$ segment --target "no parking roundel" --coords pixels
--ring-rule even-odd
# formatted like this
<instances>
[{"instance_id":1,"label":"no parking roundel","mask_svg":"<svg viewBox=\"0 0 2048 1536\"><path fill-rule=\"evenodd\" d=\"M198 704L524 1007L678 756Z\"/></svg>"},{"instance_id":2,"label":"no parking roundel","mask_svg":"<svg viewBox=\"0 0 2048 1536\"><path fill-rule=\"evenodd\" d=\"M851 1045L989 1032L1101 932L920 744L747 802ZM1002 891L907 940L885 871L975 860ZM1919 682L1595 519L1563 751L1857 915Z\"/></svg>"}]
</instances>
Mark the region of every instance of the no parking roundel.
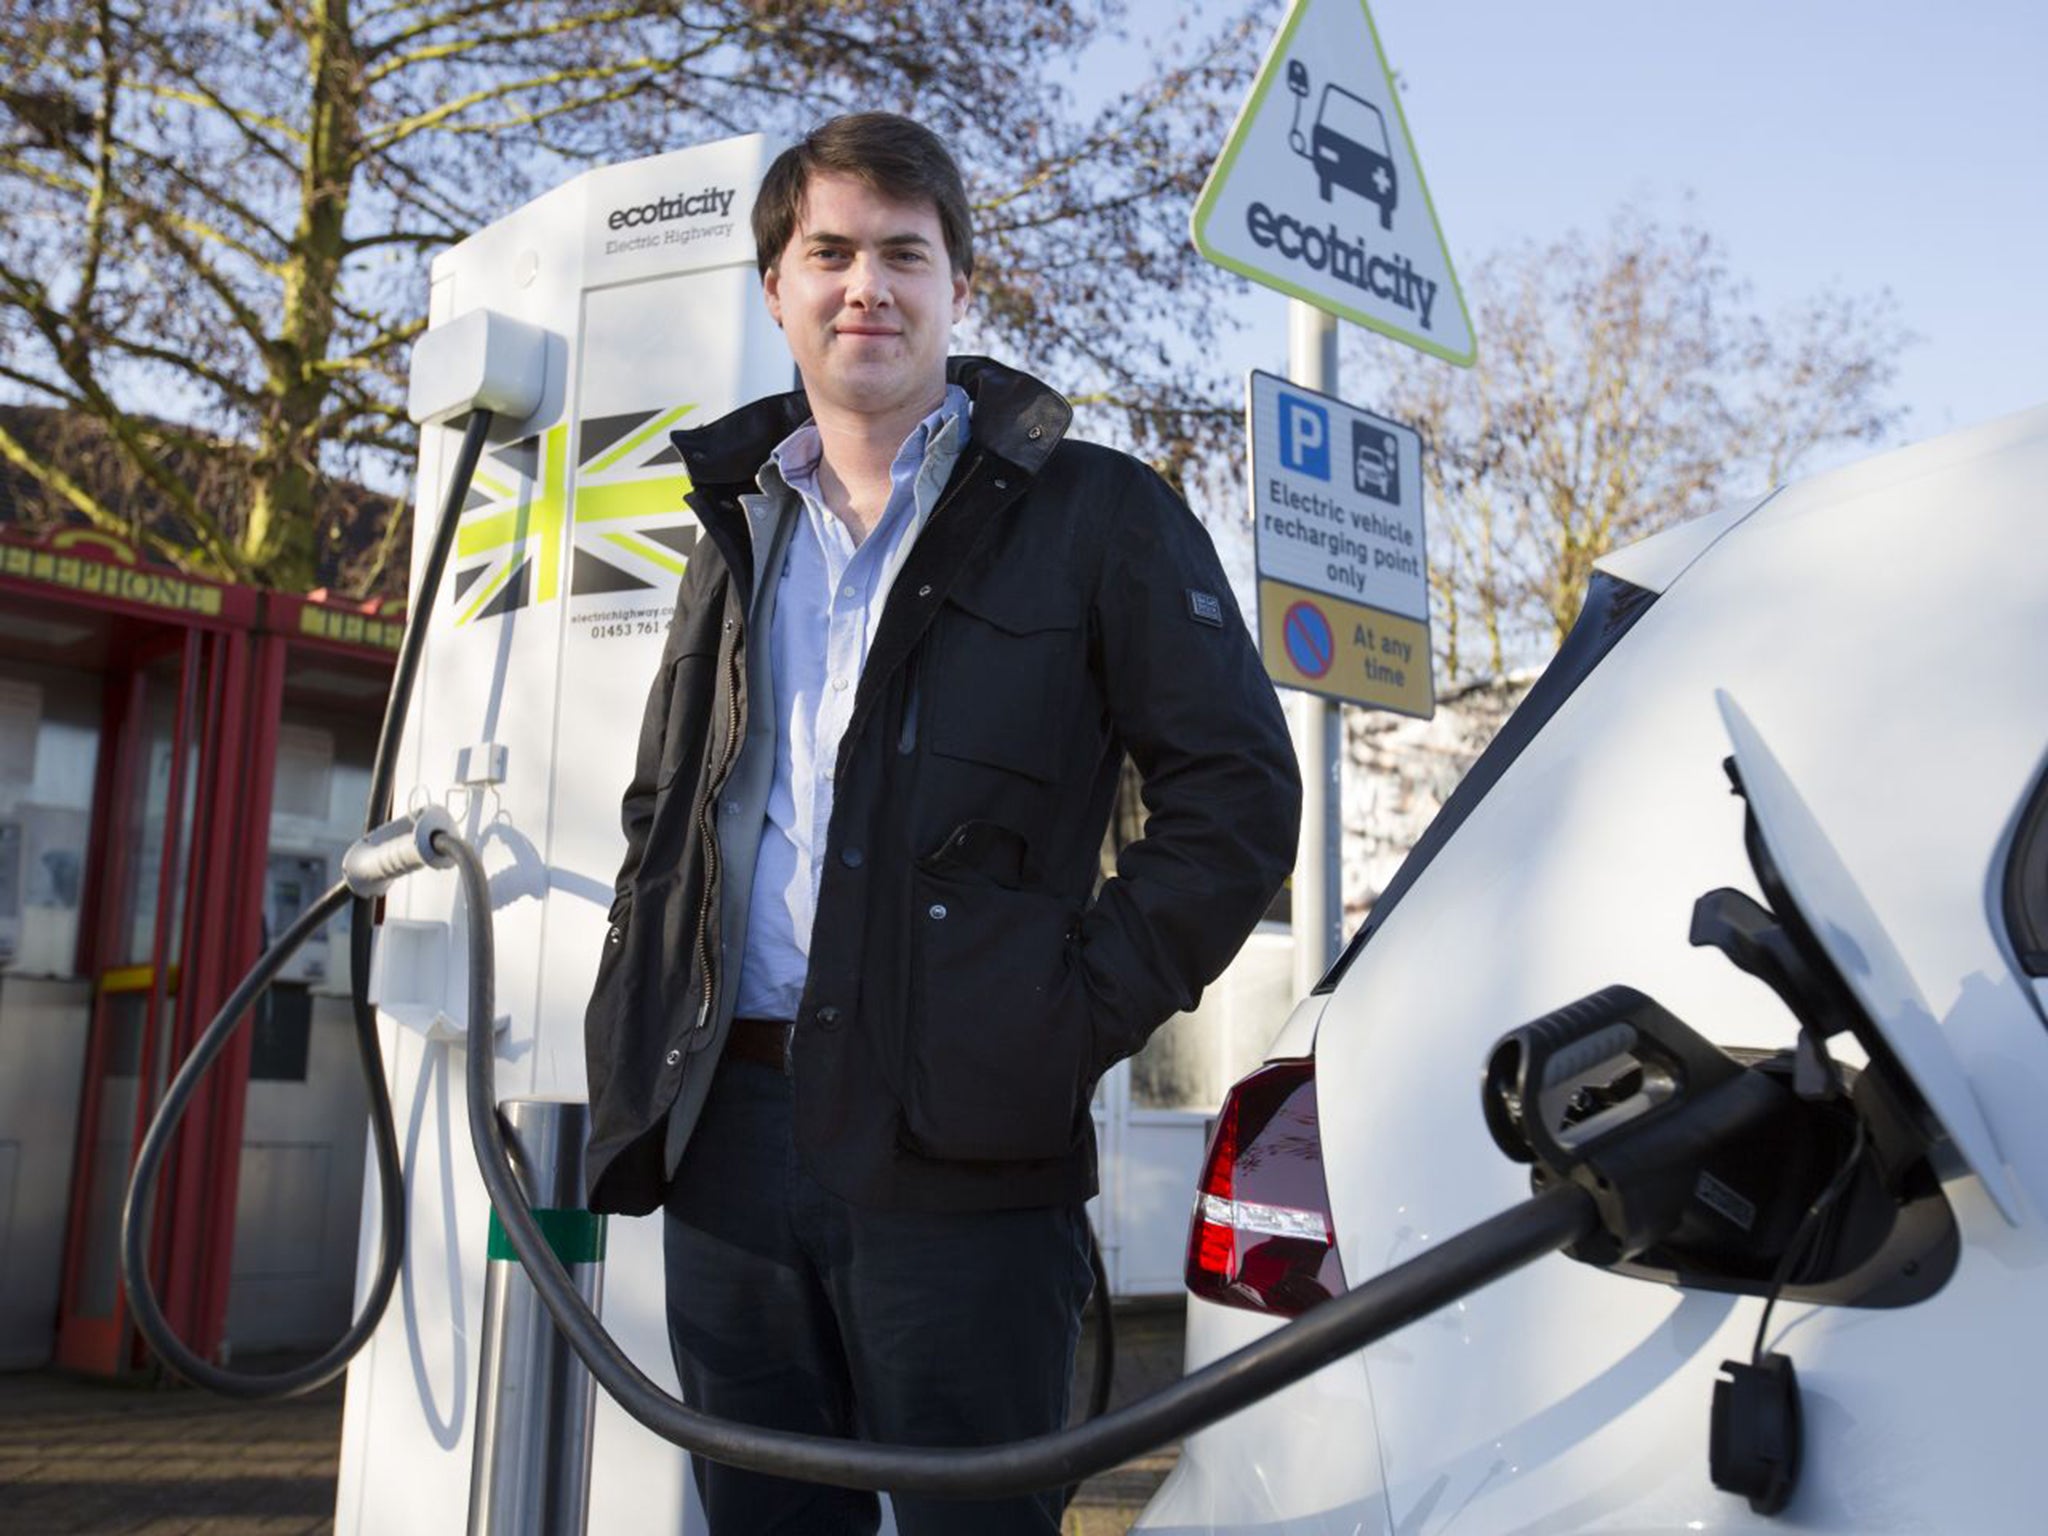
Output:
<instances>
[{"instance_id":1,"label":"no parking roundel","mask_svg":"<svg viewBox=\"0 0 2048 1536\"><path fill-rule=\"evenodd\" d=\"M1298 671L1307 678L1318 679L1328 674L1335 655L1334 635L1328 617L1318 606L1307 600L1294 602L1286 611L1283 626L1284 643L1290 660Z\"/></svg>"}]
</instances>

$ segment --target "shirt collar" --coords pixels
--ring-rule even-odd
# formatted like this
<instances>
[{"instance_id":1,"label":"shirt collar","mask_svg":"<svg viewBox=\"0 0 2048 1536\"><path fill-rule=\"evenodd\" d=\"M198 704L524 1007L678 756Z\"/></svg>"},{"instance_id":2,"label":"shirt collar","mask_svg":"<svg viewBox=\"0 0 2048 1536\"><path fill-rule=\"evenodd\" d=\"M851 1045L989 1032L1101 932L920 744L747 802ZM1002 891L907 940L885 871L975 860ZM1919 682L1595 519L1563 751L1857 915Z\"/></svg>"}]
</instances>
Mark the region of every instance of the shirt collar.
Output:
<instances>
[{"instance_id":1,"label":"shirt collar","mask_svg":"<svg viewBox=\"0 0 2048 1536\"><path fill-rule=\"evenodd\" d=\"M949 383L940 405L911 429L892 464L892 472L907 461L921 462L937 444L955 455L964 444L972 412L972 401L959 384ZM783 439L770 453L769 459L785 485L795 488L813 482L822 456L822 441L814 420L808 420Z\"/></svg>"}]
</instances>

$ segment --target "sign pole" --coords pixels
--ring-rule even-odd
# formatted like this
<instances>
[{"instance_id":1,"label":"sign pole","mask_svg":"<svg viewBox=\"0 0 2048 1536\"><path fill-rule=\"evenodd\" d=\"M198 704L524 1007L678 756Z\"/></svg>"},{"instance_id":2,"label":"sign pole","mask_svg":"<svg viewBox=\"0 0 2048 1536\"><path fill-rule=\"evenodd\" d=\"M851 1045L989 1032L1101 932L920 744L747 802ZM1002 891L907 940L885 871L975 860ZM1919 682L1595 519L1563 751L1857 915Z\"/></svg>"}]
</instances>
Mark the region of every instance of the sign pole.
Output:
<instances>
[{"instance_id":1,"label":"sign pole","mask_svg":"<svg viewBox=\"0 0 2048 1536\"><path fill-rule=\"evenodd\" d=\"M1288 380L1254 369L1246 382L1262 658L1276 683L1296 695L1291 705L1305 794L1291 899L1297 993L1310 991L1341 951L1344 916L1341 877L1342 700L1428 718L1434 706L1419 435L1411 428L1337 398L1336 318L1343 318L1462 367L1475 360L1473 330L1366 0L1292 0L1192 213L1190 235L1203 258L1290 297Z\"/></svg>"},{"instance_id":2,"label":"sign pole","mask_svg":"<svg viewBox=\"0 0 2048 1536\"><path fill-rule=\"evenodd\" d=\"M1298 691L1293 695L1304 795L1301 825L1291 895L1296 995L1306 995L1340 954L1344 919L1341 864L1341 765L1343 738L1341 707L1336 701ZM1323 394L1337 393L1337 322L1335 316L1299 299L1289 299L1289 379Z\"/></svg>"}]
</instances>

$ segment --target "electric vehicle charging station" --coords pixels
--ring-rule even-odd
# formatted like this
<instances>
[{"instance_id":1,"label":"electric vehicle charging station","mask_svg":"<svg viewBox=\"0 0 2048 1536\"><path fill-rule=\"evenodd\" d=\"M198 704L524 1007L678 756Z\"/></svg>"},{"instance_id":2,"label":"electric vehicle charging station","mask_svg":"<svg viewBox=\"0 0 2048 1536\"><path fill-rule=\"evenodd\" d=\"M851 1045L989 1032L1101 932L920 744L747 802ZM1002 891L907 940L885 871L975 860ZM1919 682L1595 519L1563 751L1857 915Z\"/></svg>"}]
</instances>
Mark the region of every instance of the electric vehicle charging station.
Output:
<instances>
[{"instance_id":1,"label":"electric vehicle charging station","mask_svg":"<svg viewBox=\"0 0 2048 1536\"><path fill-rule=\"evenodd\" d=\"M416 414L463 409L477 384L538 365L539 403L516 421L499 414L470 489L451 567L423 622L430 634L398 761L397 806L444 803L488 865L498 943L499 1087L506 1096L584 1099L583 1017L623 843L617 808L694 524L667 430L682 420L703 421L791 384L788 354L759 300L748 211L775 147L756 135L587 172L487 228L434 261L427 336L452 325L453 351L424 346L413 384ZM489 1206L464 1127L465 926L453 874L429 870L393 888L380 931L373 985L409 1196L406 1268L383 1324L349 1370L335 1529L372 1536L459 1531L467 1518ZM594 1437L590 1530L675 1533L686 1528L687 1457L642 1431L601 1395ZM648 1373L669 1382L658 1217L610 1221L604 1314L607 1328ZM462 421L423 424L418 503L435 506L454 471ZM358 1294L366 1287L382 1216L374 1192L365 1203ZM413 559L416 593L429 530L420 528Z\"/></svg>"}]
</instances>

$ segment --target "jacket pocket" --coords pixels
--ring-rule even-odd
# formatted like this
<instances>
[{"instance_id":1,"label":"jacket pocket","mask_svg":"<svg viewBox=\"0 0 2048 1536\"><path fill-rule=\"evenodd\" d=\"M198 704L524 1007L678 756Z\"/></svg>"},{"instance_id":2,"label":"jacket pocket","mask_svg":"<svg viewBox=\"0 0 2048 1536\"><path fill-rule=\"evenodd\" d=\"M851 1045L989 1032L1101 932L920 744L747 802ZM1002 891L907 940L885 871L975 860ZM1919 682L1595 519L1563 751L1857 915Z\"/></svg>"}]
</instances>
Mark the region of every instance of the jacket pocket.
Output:
<instances>
[{"instance_id":1,"label":"jacket pocket","mask_svg":"<svg viewBox=\"0 0 2048 1536\"><path fill-rule=\"evenodd\" d=\"M706 729L712 716L716 690L718 653L713 643L679 652L664 663L661 687L667 705L662 722L662 741L655 783L657 792L666 792L684 767L701 764Z\"/></svg>"},{"instance_id":2,"label":"jacket pocket","mask_svg":"<svg viewBox=\"0 0 2048 1536\"><path fill-rule=\"evenodd\" d=\"M663 948L661 936L674 887L672 874L641 882L615 899L609 910L585 1017L585 1058L594 1125L604 1124L608 1116L621 1114L637 1120L650 1110L667 1011L647 1006L647 998L660 996Z\"/></svg>"},{"instance_id":3,"label":"jacket pocket","mask_svg":"<svg viewBox=\"0 0 2048 1536\"><path fill-rule=\"evenodd\" d=\"M1084 661L1077 595L1061 580L1027 586L986 585L949 593L929 649L933 706L926 715L932 752L1005 769L1046 783L1058 778L1067 719L1079 705L1072 693Z\"/></svg>"},{"instance_id":4,"label":"jacket pocket","mask_svg":"<svg viewBox=\"0 0 2048 1536\"><path fill-rule=\"evenodd\" d=\"M912 990L905 1070L904 1143L917 1154L942 1160L1015 1161L1059 1158L1074 1150L1092 1076L1093 1049L1087 993L1072 953L1077 917L1063 900L1038 890L1006 888L967 871L919 866L912 877Z\"/></svg>"},{"instance_id":5,"label":"jacket pocket","mask_svg":"<svg viewBox=\"0 0 2048 1536\"><path fill-rule=\"evenodd\" d=\"M634 901L630 892L617 896L609 909L597 961L596 973L585 1013L585 1057L590 1101L595 1105L607 1098L623 1046L622 1028L635 1012L637 992L635 968L626 962L634 929L633 917Z\"/></svg>"}]
</instances>

